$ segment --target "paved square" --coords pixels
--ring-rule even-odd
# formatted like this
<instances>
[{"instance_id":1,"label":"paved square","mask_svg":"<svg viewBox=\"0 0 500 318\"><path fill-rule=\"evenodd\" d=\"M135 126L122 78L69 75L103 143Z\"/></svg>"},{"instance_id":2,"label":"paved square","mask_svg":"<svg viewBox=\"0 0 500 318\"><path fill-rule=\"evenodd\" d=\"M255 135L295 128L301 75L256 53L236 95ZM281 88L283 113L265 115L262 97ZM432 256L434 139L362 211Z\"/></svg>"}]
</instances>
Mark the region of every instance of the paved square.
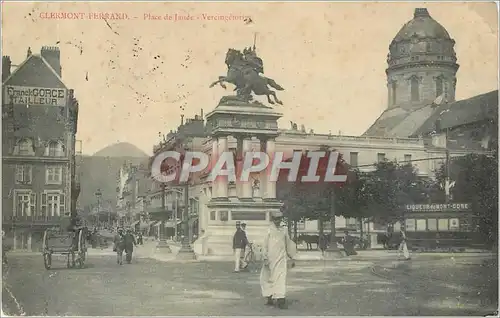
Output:
<instances>
[{"instance_id":1,"label":"paved square","mask_svg":"<svg viewBox=\"0 0 500 318\"><path fill-rule=\"evenodd\" d=\"M288 294L290 305L288 311L266 307L260 294L259 273L232 273L232 264L225 262L203 262L189 263L161 262L140 258L130 265L117 266L113 256L95 256L89 259L88 267L84 269L66 269L64 260L54 259L54 270L45 271L41 255L12 257L4 285L3 301L5 312L13 314L19 313L19 305L27 315L265 315L467 315L487 313L490 309L482 304L483 296L467 289L457 290L452 285L432 284L433 280L420 278L407 273L393 279L376 276L372 272L372 263L351 261L320 261L298 262L297 267L289 272ZM461 267L462 278L471 274ZM459 284L470 283L463 279Z\"/></svg>"}]
</instances>

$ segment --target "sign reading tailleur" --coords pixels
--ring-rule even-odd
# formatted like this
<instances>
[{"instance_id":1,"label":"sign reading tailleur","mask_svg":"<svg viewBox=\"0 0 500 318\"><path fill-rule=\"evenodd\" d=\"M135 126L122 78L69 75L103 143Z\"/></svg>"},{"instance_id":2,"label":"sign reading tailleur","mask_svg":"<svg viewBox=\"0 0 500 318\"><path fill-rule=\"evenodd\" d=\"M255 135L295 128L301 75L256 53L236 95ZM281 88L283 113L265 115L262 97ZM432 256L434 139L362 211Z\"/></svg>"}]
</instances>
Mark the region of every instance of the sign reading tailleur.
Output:
<instances>
[{"instance_id":1,"label":"sign reading tailleur","mask_svg":"<svg viewBox=\"0 0 500 318\"><path fill-rule=\"evenodd\" d=\"M62 107L66 106L67 98L67 90L59 88L42 88L38 87L16 86L6 85L4 93L4 104L24 105L57 106Z\"/></svg>"}]
</instances>

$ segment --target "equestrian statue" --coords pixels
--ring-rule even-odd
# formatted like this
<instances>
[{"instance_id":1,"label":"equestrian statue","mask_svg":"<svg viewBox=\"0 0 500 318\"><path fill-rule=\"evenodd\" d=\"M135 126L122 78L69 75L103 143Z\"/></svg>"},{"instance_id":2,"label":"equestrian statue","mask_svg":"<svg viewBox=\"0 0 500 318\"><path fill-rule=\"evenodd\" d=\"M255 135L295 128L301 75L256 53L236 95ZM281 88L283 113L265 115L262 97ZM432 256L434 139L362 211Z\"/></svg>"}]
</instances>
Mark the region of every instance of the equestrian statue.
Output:
<instances>
[{"instance_id":1,"label":"equestrian statue","mask_svg":"<svg viewBox=\"0 0 500 318\"><path fill-rule=\"evenodd\" d=\"M248 103L253 99L251 94L260 95L266 95L267 99L270 104L283 104L278 98L275 91L271 90L268 86L280 91L285 90L273 80L262 75L264 71L263 63L262 59L257 56L254 43L253 47L245 48L243 52L230 48L227 52L225 62L228 67L227 76L219 76L219 79L211 84L210 87L214 87L218 83L221 87L226 88L225 83L230 83L235 85L236 96L226 96L221 99L221 103L225 100L233 100ZM269 97L272 96L274 101Z\"/></svg>"}]
</instances>

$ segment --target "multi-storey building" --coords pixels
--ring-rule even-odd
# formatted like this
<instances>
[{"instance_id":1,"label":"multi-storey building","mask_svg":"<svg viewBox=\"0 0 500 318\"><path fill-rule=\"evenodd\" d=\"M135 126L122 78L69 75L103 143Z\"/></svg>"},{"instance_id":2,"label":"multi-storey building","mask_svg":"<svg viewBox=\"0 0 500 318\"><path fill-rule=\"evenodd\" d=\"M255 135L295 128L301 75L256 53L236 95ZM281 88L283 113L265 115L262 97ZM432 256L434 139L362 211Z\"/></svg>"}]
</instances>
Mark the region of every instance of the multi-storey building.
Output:
<instances>
[{"instance_id":1,"label":"multi-storey building","mask_svg":"<svg viewBox=\"0 0 500 318\"><path fill-rule=\"evenodd\" d=\"M75 166L75 156L81 149L75 138L77 130L78 110L78 102L74 96L74 91L67 88L62 79L60 53L58 47L42 47L40 54L33 54L29 48L26 59L11 72L13 66L9 56L2 57L2 190L2 227L6 234L6 239L13 249L36 250L40 248L44 229L60 223L60 217L71 212L76 213L76 202L80 191L79 182Z\"/></svg>"},{"instance_id":2,"label":"multi-storey building","mask_svg":"<svg viewBox=\"0 0 500 318\"><path fill-rule=\"evenodd\" d=\"M142 199L145 195L146 190L151 182L146 176L145 169L142 165L135 165L124 163L118 173L117 198L117 206L116 208L118 216L122 225L130 225L135 226L140 220L141 214L144 214L143 199Z\"/></svg>"}]
</instances>

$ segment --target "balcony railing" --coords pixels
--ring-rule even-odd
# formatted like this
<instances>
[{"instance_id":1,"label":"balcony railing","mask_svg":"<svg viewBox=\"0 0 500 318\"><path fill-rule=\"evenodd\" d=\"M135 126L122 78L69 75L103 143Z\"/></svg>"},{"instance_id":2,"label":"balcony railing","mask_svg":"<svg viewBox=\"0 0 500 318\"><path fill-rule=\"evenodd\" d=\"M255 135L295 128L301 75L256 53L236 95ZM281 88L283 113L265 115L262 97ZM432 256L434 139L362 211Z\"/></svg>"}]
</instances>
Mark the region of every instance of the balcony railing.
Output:
<instances>
[{"instance_id":1,"label":"balcony railing","mask_svg":"<svg viewBox=\"0 0 500 318\"><path fill-rule=\"evenodd\" d=\"M52 224L59 223L61 220L62 216L44 216L40 215L28 216L17 216L3 215L2 220L4 224L9 223L16 223L21 224L25 223L34 224Z\"/></svg>"}]
</instances>

